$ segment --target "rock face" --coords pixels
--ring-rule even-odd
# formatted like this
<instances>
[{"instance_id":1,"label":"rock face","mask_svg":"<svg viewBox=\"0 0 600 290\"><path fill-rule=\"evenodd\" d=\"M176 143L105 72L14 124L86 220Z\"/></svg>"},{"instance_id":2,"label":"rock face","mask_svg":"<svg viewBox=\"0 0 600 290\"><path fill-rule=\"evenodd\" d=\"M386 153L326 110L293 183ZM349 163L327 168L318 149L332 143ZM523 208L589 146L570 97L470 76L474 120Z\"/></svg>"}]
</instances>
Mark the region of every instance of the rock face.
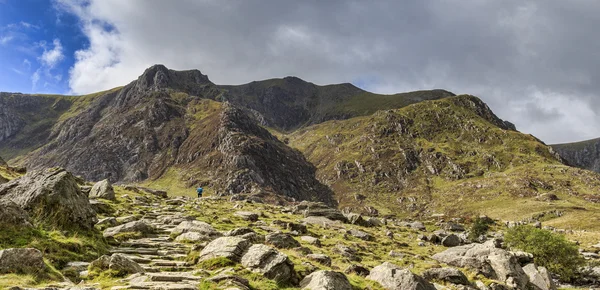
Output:
<instances>
[{"instance_id":1,"label":"rock face","mask_svg":"<svg viewBox=\"0 0 600 290\"><path fill-rule=\"evenodd\" d=\"M106 179L96 183L91 189L89 193L89 197L92 198L99 198L111 200L115 200L115 193L113 188L109 181Z\"/></svg>"},{"instance_id":2,"label":"rock face","mask_svg":"<svg viewBox=\"0 0 600 290\"><path fill-rule=\"evenodd\" d=\"M45 266L42 253L39 250L31 248L17 248L13 249L8 249L0 250L0 274L16 273L23 274L36 274L43 271Z\"/></svg>"},{"instance_id":3,"label":"rock face","mask_svg":"<svg viewBox=\"0 0 600 290\"><path fill-rule=\"evenodd\" d=\"M590 140L574 143L559 144L551 145L552 148L570 165L589 170L597 172L600 172L600 138Z\"/></svg>"},{"instance_id":4,"label":"rock face","mask_svg":"<svg viewBox=\"0 0 600 290\"><path fill-rule=\"evenodd\" d=\"M260 244L255 244L249 248L246 254L242 257L241 262L243 266L256 272L263 273L265 277L274 280L278 283L286 283L291 279L293 272L293 265L287 256L268 246Z\"/></svg>"},{"instance_id":5,"label":"rock face","mask_svg":"<svg viewBox=\"0 0 600 290\"><path fill-rule=\"evenodd\" d=\"M346 276L342 273L331 271L326 271L323 270L314 272L307 276L300 282L300 286L302 289L313 290L352 290L352 287Z\"/></svg>"},{"instance_id":6,"label":"rock face","mask_svg":"<svg viewBox=\"0 0 600 290\"><path fill-rule=\"evenodd\" d=\"M30 217L35 221L46 223L63 228L75 228L92 229L96 221L96 214L90 204L87 196L80 191L76 178L70 173L63 169L57 168L44 170L32 171L21 177L4 184L0 185L0 200L8 200L13 202L23 209L28 212Z\"/></svg>"},{"instance_id":7,"label":"rock face","mask_svg":"<svg viewBox=\"0 0 600 290\"><path fill-rule=\"evenodd\" d=\"M227 258L233 261L239 262L242 257L243 253L247 250L250 245L249 241L243 238L239 237L223 237L215 239L211 242L200 252L199 257L200 261L221 257Z\"/></svg>"},{"instance_id":8,"label":"rock face","mask_svg":"<svg viewBox=\"0 0 600 290\"><path fill-rule=\"evenodd\" d=\"M385 289L394 290L435 290L436 288L431 284L420 277L414 274L407 269L404 269L385 261L384 263L372 269L366 278L377 282L382 285Z\"/></svg>"},{"instance_id":9,"label":"rock face","mask_svg":"<svg viewBox=\"0 0 600 290\"><path fill-rule=\"evenodd\" d=\"M468 268L483 274L485 277L503 282L512 287L518 289L524 289L528 282L528 278L518 262L515 256L508 251L483 244L469 244L467 245L451 248L443 252L436 254L432 258L438 261L457 267L461 267Z\"/></svg>"}]
</instances>

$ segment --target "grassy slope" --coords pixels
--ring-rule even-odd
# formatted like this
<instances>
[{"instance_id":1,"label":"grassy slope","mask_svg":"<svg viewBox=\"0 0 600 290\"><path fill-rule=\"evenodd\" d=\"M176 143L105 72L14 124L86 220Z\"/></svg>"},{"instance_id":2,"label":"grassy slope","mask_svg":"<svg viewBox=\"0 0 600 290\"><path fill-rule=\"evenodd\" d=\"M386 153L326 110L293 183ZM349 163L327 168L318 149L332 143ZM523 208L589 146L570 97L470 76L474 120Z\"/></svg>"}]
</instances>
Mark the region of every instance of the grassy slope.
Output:
<instances>
[{"instance_id":1,"label":"grassy slope","mask_svg":"<svg viewBox=\"0 0 600 290\"><path fill-rule=\"evenodd\" d=\"M566 214L547 223L563 227L597 229L598 206L585 200L595 200L600 183L599 176L591 172L563 166L547 147L532 136L499 128L478 115L467 104L475 97L459 96L440 100L423 102L397 110L381 111L372 116L356 118L344 121L332 121L306 128L289 135L291 145L305 153L308 159L317 166L319 178L333 188L342 206L373 205L383 213L401 216L442 212L458 215L480 213L507 220L515 220L553 209L560 209ZM555 202L536 201L536 196L548 192L556 194L562 200ZM365 201L358 203L354 197L359 194L365 196Z\"/></svg>"}]
</instances>

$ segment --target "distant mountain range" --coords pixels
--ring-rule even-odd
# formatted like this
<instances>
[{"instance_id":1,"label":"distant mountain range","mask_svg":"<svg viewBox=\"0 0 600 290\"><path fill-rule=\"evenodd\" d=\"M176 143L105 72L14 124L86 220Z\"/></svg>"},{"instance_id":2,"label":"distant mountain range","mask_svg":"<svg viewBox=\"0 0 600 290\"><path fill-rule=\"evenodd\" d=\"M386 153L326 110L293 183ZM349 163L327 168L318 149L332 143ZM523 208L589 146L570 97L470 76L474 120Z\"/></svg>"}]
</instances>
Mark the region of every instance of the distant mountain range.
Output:
<instances>
[{"instance_id":1,"label":"distant mountain range","mask_svg":"<svg viewBox=\"0 0 600 290\"><path fill-rule=\"evenodd\" d=\"M598 172L600 172L600 138L590 140L572 143L568 143L551 145L565 160L570 165Z\"/></svg>"}]
</instances>

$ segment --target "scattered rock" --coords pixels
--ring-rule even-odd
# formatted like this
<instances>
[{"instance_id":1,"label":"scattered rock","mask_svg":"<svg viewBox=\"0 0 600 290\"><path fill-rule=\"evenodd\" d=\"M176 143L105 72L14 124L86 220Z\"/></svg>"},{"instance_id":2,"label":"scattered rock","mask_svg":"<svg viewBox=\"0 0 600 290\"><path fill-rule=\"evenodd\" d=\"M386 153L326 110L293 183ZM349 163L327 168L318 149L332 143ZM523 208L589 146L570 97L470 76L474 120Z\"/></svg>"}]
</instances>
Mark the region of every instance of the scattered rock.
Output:
<instances>
[{"instance_id":1,"label":"scattered rock","mask_svg":"<svg viewBox=\"0 0 600 290\"><path fill-rule=\"evenodd\" d=\"M303 223L317 225L321 226L325 228L341 228L342 224L338 221L334 221L326 217L320 216L310 216L312 217L307 217L303 219L302 220Z\"/></svg>"},{"instance_id":2,"label":"scattered rock","mask_svg":"<svg viewBox=\"0 0 600 290\"><path fill-rule=\"evenodd\" d=\"M311 202L307 202L303 201L297 208L305 208L303 213L305 217L318 216L325 217L331 220L337 220L343 222L347 222L347 221L343 214L338 210L327 206L323 203Z\"/></svg>"},{"instance_id":3,"label":"scattered rock","mask_svg":"<svg viewBox=\"0 0 600 290\"><path fill-rule=\"evenodd\" d=\"M250 245L249 241L243 238L239 237L221 237L214 240L207 245L201 252L199 256L199 260L202 261L214 258L221 257L227 258L233 261L239 262L242 257L243 253L247 250Z\"/></svg>"},{"instance_id":4,"label":"scattered rock","mask_svg":"<svg viewBox=\"0 0 600 290\"><path fill-rule=\"evenodd\" d=\"M353 264L349 266L348 267L344 272L347 274L355 274L362 277L365 277L369 275L370 271L366 268L362 266Z\"/></svg>"},{"instance_id":5,"label":"scattered rock","mask_svg":"<svg viewBox=\"0 0 600 290\"><path fill-rule=\"evenodd\" d=\"M411 222L409 226L414 229L417 230L421 231L425 231L426 229L426 228L422 222L416 221L412 223Z\"/></svg>"},{"instance_id":6,"label":"scattered rock","mask_svg":"<svg viewBox=\"0 0 600 290\"><path fill-rule=\"evenodd\" d=\"M221 233L215 230L212 226L207 223L200 221L194 220L182 221L177 227L172 230L172 234L178 235L184 233L190 232L194 232L199 233L207 237L206 239L213 239L221 236Z\"/></svg>"},{"instance_id":7,"label":"scattered rock","mask_svg":"<svg viewBox=\"0 0 600 290\"><path fill-rule=\"evenodd\" d=\"M116 218L112 217L107 217L98 221L95 225L97 227L102 227L106 226L111 227L115 226L118 224Z\"/></svg>"},{"instance_id":8,"label":"scattered rock","mask_svg":"<svg viewBox=\"0 0 600 290\"><path fill-rule=\"evenodd\" d=\"M144 269L140 265L129 258L121 254L113 254L110 258L109 265L108 269L122 273L132 274L139 273L143 273Z\"/></svg>"},{"instance_id":9,"label":"scattered rock","mask_svg":"<svg viewBox=\"0 0 600 290\"><path fill-rule=\"evenodd\" d=\"M233 290L237 289L242 290L251 290L250 285L248 280L242 277L235 275L221 273L214 276L206 279L209 281L215 283L220 283L225 282L223 286L228 287L226 290Z\"/></svg>"},{"instance_id":10,"label":"scattered rock","mask_svg":"<svg viewBox=\"0 0 600 290\"><path fill-rule=\"evenodd\" d=\"M374 239L375 238L371 235L365 232L359 230L355 230L353 229L349 231L350 235L351 235L362 240L369 241L373 241Z\"/></svg>"},{"instance_id":11,"label":"scattered rock","mask_svg":"<svg viewBox=\"0 0 600 290\"><path fill-rule=\"evenodd\" d=\"M21 177L4 184L0 185L0 200L7 200L13 202L29 213L30 218L34 221L55 226L66 229L80 228L85 229L92 229L94 225L97 221L95 212L92 208L87 196L80 191L76 178L72 174L60 168L32 171Z\"/></svg>"},{"instance_id":12,"label":"scattered rock","mask_svg":"<svg viewBox=\"0 0 600 290\"><path fill-rule=\"evenodd\" d=\"M335 252L350 260L351 261L355 261L360 262L361 260L356 249L351 248L344 245L338 244L333 248L333 252Z\"/></svg>"},{"instance_id":13,"label":"scattered rock","mask_svg":"<svg viewBox=\"0 0 600 290\"><path fill-rule=\"evenodd\" d=\"M302 224L294 223L286 223L286 229L290 231L299 233L300 234L306 234L308 231L306 225Z\"/></svg>"},{"instance_id":14,"label":"scattered rock","mask_svg":"<svg viewBox=\"0 0 600 290\"><path fill-rule=\"evenodd\" d=\"M260 244L256 244L251 246L241 260L241 264L245 267L251 269L252 271L261 273L269 279L275 280L278 283L286 283L291 279L293 272L293 265L287 256L268 246Z\"/></svg>"},{"instance_id":15,"label":"scattered rock","mask_svg":"<svg viewBox=\"0 0 600 290\"><path fill-rule=\"evenodd\" d=\"M185 232L187 233L183 233L176 238L175 241L180 242L192 242L211 241L210 237L198 232Z\"/></svg>"},{"instance_id":16,"label":"scattered rock","mask_svg":"<svg viewBox=\"0 0 600 290\"><path fill-rule=\"evenodd\" d=\"M42 252L33 248L13 248L9 249L0 250L0 274L16 273L21 274L37 274L43 272L45 268Z\"/></svg>"},{"instance_id":17,"label":"scattered rock","mask_svg":"<svg viewBox=\"0 0 600 290\"><path fill-rule=\"evenodd\" d=\"M306 242L312 245L319 247L321 247L321 243L319 239L314 237L308 236L301 236L300 238L301 240Z\"/></svg>"},{"instance_id":18,"label":"scattered rock","mask_svg":"<svg viewBox=\"0 0 600 290\"><path fill-rule=\"evenodd\" d=\"M255 233L256 232L252 229L248 227L240 227L242 228L237 228L224 233L224 236L240 236L251 233Z\"/></svg>"},{"instance_id":19,"label":"scattered rock","mask_svg":"<svg viewBox=\"0 0 600 290\"><path fill-rule=\"evenodd\" d=\"M463 232L465 231L465 229L463 225L451 222L447 222L449 223L444 224L443 229L448 230L446 231Z\"/></svg>"},{"instance_id":20,"label":"scattered rock","mask_svg":"<svg viewBox=\"0 0 600 290\"><path fill-rule=\"evenodd\" d=\"M114 190L112 186L109 181L106 179L94 184L94 185L89 192L89 197L92 198L100 198L110 200L114 200L116 199Z\"/></svg>"},{"instance_id":21,"label":"scattered rock","mask_svg":"<svg viewBox=\"0 0 600 290\"><path fill-rule=\"evenodd\" d=\"M239 217L245 220L255 222L253 221L258 221L259 215L255 213L251 212L243 211L237 211L239 212L235 212L234 215Z\"/></svg>"},{"instance_id":22,"label":"scattered rock","mask_svg":"<svg viewBox=\"0 0 600 290\"><path fill-rule=\"evenodd\" d=\"M299 247L301 246L299 242L292 237L291 235L283 233L271 233L266 236L265 240L267 244L270 244L276 247L281 249L286 248L292 248Z\"/></svg>"},{"instance_id":23,"label":"scattered rock","mask_svg":"<svg viewBox=\"0 0 600 290\"><path fill-rule=\"evenodd\" d=\"M309 254L305 256L311 260L315 261L321 264L329 267L330 266L331 266L332 261L330 257L326 255L322 254Z\"/></svg>"},{"instance_id":24,"label":"scattered rock","mask_svg":"<svg viewBox=\"0 0 600 290\"><path fill-rule=\"evenodd\" d=\"M435 280L448 282L449 283L463 285L469 285L468 278L464 274L464 273L457 269L448 267L446 268L434 268L426 270L422 274L423 278L429 281Z\"/></svg>"},{"instance_id":25,"label":"scattered rock","mask_svg":"<svg viewBox=\"0 0 600 290\"><path fill-rule=\"evenodd\" d=\"M388 262L384 262L384 263L372 269L366 279L378 282L380 284L385 288L391 290L437 290L434 286L420 277L414 274L407 269L403 269L398 266Z\"/></svg>"},{"instance_id":26,"label":"scattered rock","mask_svg":"<svg viewBox=\"0 0 600 290\"><path fill-rule=\"evenodd\" d=\"M302 289L317 290L352 290L352 286L345 275L341 273L332 271L324 271L323 270L314 272L307 276L300 282L300 286Z\"/></svg>"},{"instance_id":27,"label":"scattered rock","mask_svg":"<svg viewBox=\"0 0 600 290\"><path fill-rule=\"evenodd\" d=\"M143 221L135 221L114 227L109 228L104 231L103 235L105 238L109 237L113 237L118 234L123 233L135 233L135 232L143 234L148 234L154 232L154 228L150 225Z\"/></svg>"}]
</instances>

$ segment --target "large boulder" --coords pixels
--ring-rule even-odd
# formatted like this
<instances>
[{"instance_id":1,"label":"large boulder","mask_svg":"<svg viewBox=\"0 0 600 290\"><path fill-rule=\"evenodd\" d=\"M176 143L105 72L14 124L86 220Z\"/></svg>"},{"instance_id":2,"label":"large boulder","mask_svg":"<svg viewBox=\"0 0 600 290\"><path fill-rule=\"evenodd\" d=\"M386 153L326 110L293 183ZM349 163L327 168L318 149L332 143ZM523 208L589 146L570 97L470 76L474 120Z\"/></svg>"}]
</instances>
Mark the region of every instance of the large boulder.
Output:
<instances>
[{"instance_id":1,"label":"large boulder","mask_svg":"<svg viewBox=\"0 0 600 290\"><path fill-rule=\"evenodd\" d=\"M209 224L201 221L193 220L188 220L182 222L173 229L172 234L179 235L183 233L192 232L200 233L208 238L213 239L222 235L217 231Z\"/></svg>"},{"instance_id":2,"label":"large boulder","mask_svg":"<svg viewBox=\"0 0 600 290\"><path fill-rule=\"evenodd\" d=\"M246 239L239 237L221 237L216 239L211 242L203 249L199 255L199 260L202 261L220 257L224 257L233 261L239 262L243 255L250 245L250 242Z\"/></svg>"},{"instance_id":3,"label":"large boulder","mask_svg":"<svg viewBox=\"0 0 600 290\"><path fill-rule=\"evenodd\" d=\"M300 282L300 286L302 289L313 290L352 290L352 287L346 276L342 273L331 271L322 270L314 272L307 276Z\"/></svg>"},{"instance_id":4,"label":"large boulder","mask_svg":"<svg viewBox=\"0 0 600 290\"><path fill-rule=\"evenodd\" d=\"M89 197L92 198L100 198L110 200L114 200L116 199L114 190L112 186L109 181L106 179L96 183L91 189L89 193Z\"/></svg>"},{"instance_id":5,"label":"large boulder","mask_svg":"<svg viewBox=\"0 0 600 290\"><path fill-rule=\"evenodd\" d=\"M422 278L414 274L409 269L404 269L398 266L388 262L384 262L384 263L372 269L366 279L378 282L380 284L386 289L391 290L437 290L434 286Z\"/></svg>"},{"instance_id":6,"label":"large boulder","mask_svg":"<svg viewBox=\"0 0 600 290\"><path fill-rule=\"evenodd\" d=\"M8 200L0 200L0 228L5 227L32 227L31 223L29 222L29 218L27 212L25 211L12 201Z\"/></svg>"},{"instance_id":7,"label":"large boulder","mask_svg":"<svg viewBox=\"0 0 600 290\"><path fill-rule=\"evenodd\" d=\"M0 250L0 274L16 273L19 274L37 274L43 271L45 267L42 252L33 248L14 248L8 249Z\"/></svg>"},{"instance_id":8,"label":"large boulder","mask_svg":"<svg viewBox=\"0 0 600 290\"><path fill-rule=\"evenodd\" d=\"M0 185L0 200L10 200L29 213L33 221L66 229L76 228L91 229L97 221L95 212L92 208L86 195L81 192L76 178L72 174L61 168L53 168L51 169L32 171L21 177L4 184Z\"/></svg>"},{"instance_id":9,"label":"large boulder","mask_svg":"<svg viewBox=\"0 0 600 290\"><path fill-rule=\"evenodd\" d=\"M529 279L531 285L530 286L536 290L556 290L557 288L548 271L545 267L538 267L532 263L523 267L523 271L525 272Z\"/></svg>"},{"instance_id":10,"label":"large boulder","mask_svg":"<svg viewBox=\"0 0 600 290\"><path fill-rule=\"evenodd\" d=\"M274 280L278 283L286 283L292 278L294 265L291 262L286 255L268 246L261 244L255 244L249 248L246 254L241 258L241 264L252 271L262 273L266 278Z\"/></svg>"},{"instance_id":11,"label":"large boulder","mask_svg":"<svg viewBox=\"0 0 600 290\"><path fill-rule=\"evenodd\" d=\"M107 228L102 235L106 238L113 237L118 234L125 233L134 233L149 234L154 232L154 228L146 222L142 221L133 221L125 224L114 227Z\"/></svg>"},{"instance_id":12,"label":"large boulder","mask_svg":"<svg viewBox=\"0 0 600 290\"><path fill-rule=\"evenodd\" d=\"M433 256L432 258L438 261L452 266L472 269L482 274L488 278L497 280L517 289L525 289L528 282L528 278L519 264L515 256L505 250L484 244L470 244L462 246L454 247Z\"/></svg>"}]
</instances>

